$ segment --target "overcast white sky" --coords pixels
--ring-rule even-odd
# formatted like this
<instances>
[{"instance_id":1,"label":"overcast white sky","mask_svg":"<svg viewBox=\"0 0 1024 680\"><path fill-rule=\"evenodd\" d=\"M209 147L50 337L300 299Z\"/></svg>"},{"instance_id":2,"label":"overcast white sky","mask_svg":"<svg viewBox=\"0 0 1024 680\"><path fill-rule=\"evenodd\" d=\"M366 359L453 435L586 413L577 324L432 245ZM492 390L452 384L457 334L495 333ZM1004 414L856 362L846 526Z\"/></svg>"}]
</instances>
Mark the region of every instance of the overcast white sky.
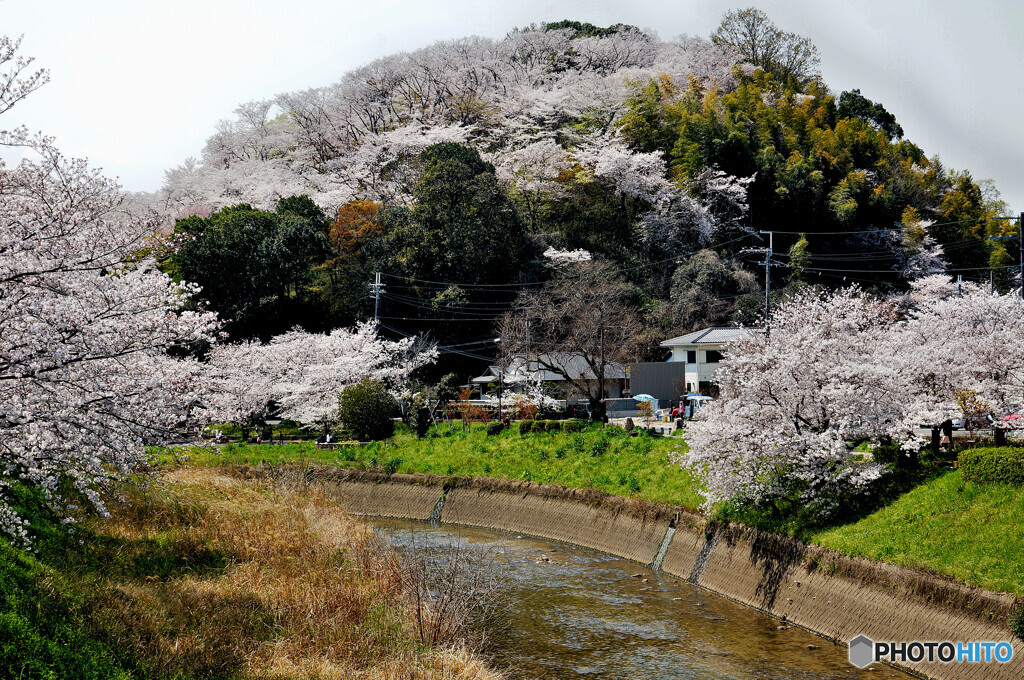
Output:
<instances>
[{"instance_id":1,"label":"overcast white sky","mask_svg":"<svg viewBox=\"0 0 1024 680\"><path fill-rule=\"evenodd\" d=\"M0 119L0 128L20 123L56 136L60 147L71 155L86 156L130 190L156 190L165 170L198 153L219 119L230 118L238 103L337 81L344 72L380 56L470 34L499 38L515 26L569 18L604 25L621 22L655 30L665 40L681 33L708 37L728 9L750 6L749 0L654 1L648 0L561 1L527 0L178 0L155 2L134 0L0 0L0 33L25 36L22 52L50 70L52 82ZM755 3L782 28L811 38L820 50L825 80L835 92L859 87L866 97L880 102L898 118L907 137L952 168L969 170L976 179L993 179L1014 212L1024 210L1024 128L1019 124L1024 105L1024 4L1010 0L762 0Z\"/></svg>"}]
</instances>

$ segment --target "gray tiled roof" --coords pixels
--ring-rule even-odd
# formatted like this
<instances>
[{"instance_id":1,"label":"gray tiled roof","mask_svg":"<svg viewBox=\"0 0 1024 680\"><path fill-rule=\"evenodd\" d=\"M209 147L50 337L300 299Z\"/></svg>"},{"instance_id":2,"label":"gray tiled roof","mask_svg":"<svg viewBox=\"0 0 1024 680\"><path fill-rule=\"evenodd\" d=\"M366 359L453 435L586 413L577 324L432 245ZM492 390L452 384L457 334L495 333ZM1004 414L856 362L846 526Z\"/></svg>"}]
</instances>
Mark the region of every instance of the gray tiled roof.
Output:
<instances>
[{"instance_id":1,"label":"gray tiled roof","mask_svg":"<svg viewBox=\"0 0 1024 680\"><path fill-rule=\"evenodd\" d=\"M760 329L733 327L712 327L693 332L685 335L670 339L659 344L664 347L695 345L726 345L748 337L753 333L761 332Z\"/></svg>"},{"instance_id":2,"label":"gray tiled roof","mask_svg":"<svg viewBox=\"0 0 1024 680\"><path fill-rule=\"evenodd\" d=\"M507 381L514 381L518 378L530 378L547 382L558 382L566 379L561 372L552 371L550 367L559 367L573 379L595 379L595 375L583 355L576 353L543 353L533 356L527 363L525 355L518 354L514 355L504 376ZM625 379L625 366L614 362L609 362L604 366L605 379ZM492 366L490 371L500 373L500 368Z\"/></svg>"}]
</instances>

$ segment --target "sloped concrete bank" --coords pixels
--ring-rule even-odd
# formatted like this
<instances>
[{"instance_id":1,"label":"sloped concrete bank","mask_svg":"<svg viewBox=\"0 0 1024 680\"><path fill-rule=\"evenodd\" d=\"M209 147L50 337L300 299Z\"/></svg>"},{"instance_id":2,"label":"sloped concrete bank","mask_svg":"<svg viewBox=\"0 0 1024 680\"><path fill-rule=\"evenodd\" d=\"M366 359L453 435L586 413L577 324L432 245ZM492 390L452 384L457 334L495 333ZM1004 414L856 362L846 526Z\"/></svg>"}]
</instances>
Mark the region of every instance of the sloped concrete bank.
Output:
<instances>
[{"instance_id":1,"label":"sloped concrete bank","mask_svg":"<svg viewBox=\"0 0 1024 680\"><path fill-rule=\"evenodd\" d=\"M1006 621L1014 599L912 570L847 557L784 537L734 526L721 526L683 510L587 491L522 482L415 475L395 475L321 467L236 468L228 469L242 477L272 478L280 483L314 485L335 496L351 514L423 520L432 519L446 523L505 530L575 544L650 565L660 556L662 571L844 645L861 633L876 641L943 641L960 642L1012 640ZM1024 646L1016 639L1011 663L902 663L898 667L924 677L940 679L1024 678Z\"/></svg>"}]
</instances>

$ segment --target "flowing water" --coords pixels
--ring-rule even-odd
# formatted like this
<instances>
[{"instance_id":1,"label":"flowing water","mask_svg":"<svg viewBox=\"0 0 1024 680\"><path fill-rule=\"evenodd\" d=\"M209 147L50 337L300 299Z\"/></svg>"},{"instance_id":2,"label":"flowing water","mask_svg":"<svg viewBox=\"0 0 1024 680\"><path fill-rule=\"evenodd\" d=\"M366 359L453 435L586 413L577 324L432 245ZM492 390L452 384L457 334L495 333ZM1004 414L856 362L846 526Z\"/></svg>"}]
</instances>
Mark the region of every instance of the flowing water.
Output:
<instances>
[{"instance_id":1,"label":"flowing water","mask_svg":"<svg viewBox=\"0 0 1024 680\"><path fill-rule=\"evenodd\" d=\"M882 664L862 671L848 664L846 649L796 627L784 627L780 621L633 562L560 543L489 530L377 519L375 523L394 545L440 560L454 549L482 558L499 572L512 599L505 616L508 625L492 638L491 665L507 670L508 678L575 680L633 679L796 679L911 678Z\"/></svg>"}]
</instances>

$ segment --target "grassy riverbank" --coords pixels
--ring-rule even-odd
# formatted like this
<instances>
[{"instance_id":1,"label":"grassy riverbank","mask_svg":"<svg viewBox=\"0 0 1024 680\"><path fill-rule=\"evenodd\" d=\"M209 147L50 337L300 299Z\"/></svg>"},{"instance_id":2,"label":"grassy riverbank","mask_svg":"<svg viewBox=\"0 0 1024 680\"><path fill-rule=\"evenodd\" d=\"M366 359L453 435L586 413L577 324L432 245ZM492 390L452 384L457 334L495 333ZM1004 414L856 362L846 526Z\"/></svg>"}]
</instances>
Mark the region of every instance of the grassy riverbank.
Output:
<instances>
[{"instance_id":1,"label":"grassy riverbank","mask_svg":"<svg viewBox=\"0 0 1024 680\"><path fill-rule=\"evenodd\" d=\"M34 496L19 489L21 508L31 520L36 552L26 552L0 540L0 678L146 678L184 680L188 678L325 678L487 680L497 678L470 653L453 648L426 646L409 596L410 576L402 560L368 526L350 519L329 500L314 494L297 495L241 483L207 469L165 470L163 484L146 489L125 488L122 501L112 504L110 520L90 519L73 528L56 523Z\"/></svg>"},{"instance_id":2,"label":"grassy riverbank","mask_svg":"<svg viewBox=\"0 0 1024 680\"><path fill-rule=\"evenodd\" d=\"M619 428L603 428L598 425L577 433L548 432L520 435L516 428L488 437L483 426L474 426L470 432L441 430L442 435L419 439L406 432L399 433L392 441L330 451L318 450L313 444L255 445L236 444L219 447L191 447L160 451L157 455L158 462L169 463L187 458L189 465L316 463L358 468L375 468L390 472L502 478L556 484L569 487L595 489L603 492L689 508L697 508L701 502L696 483L690 473L670 464L669 453L686 447L680 438L656 437L644 433L631 437Z\"/></svg>"},{"instance_id":3,"label":"grassy riverbank","mask_svg":"<svg viewBox=\"0 0 1024 680\"><path fill-rule=\"evenodd\" d=\"M481 426L469 431L422 439L402 432L390 443L330 451L317 450L312 444L204 447L159 452L159 461L168 463L185 455L191 465L317 463L400 472L529 480L578 488L593 488L608 493L697 509L701 501L694 478L687 472L669 464L669 452L686 446L680 439L607 433L594 426L578 434L544 433L521 436L515 430L488 437ZM800 537L851 556L860 556L933 572L985 588L1024 596L1024 573L1019 556L1024 554L1024 489L1001 484L964 482L958 470L931 476L922 474L917 485L898 495L878 510L836 527L799 530Z\"/></svg>"},{"instance_id":4,"label":"grassy riverbank","mask_svg":"<svg viewBox=\"0 0 1024 680\"><path fill-rule=\"evenodd\" d=\"M1005 591L1024 597L1024 565L1021 560L1024 550L1024 488L997 483L977 483L963 481L960 471L951 471L923 483L881 509L858 521L812 534L809 540L849 555L862 556L903 566L924 569L994 591Z\"/></svg>"}]
</instances>

